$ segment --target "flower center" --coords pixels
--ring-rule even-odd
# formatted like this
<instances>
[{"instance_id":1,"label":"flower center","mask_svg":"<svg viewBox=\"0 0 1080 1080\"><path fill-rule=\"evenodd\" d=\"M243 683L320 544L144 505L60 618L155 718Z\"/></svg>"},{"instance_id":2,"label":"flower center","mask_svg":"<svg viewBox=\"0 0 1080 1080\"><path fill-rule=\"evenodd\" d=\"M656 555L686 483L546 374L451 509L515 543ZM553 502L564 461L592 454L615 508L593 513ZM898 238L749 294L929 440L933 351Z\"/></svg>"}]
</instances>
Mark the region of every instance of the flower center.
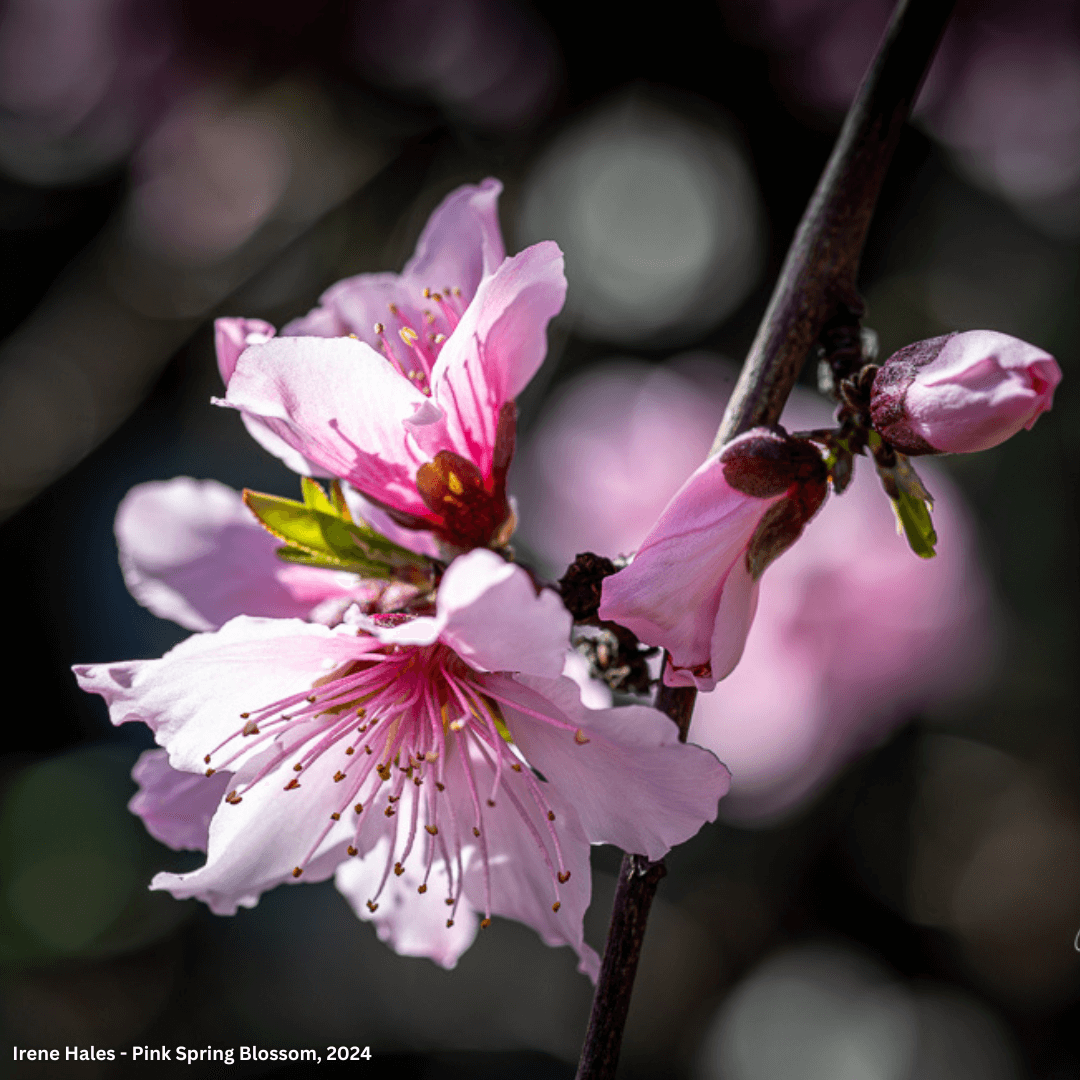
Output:
<instances>
[{"instance_id":1,"label":"flower center","mask_svg":"<svg viewBox=\"0 0 1080 1080\"><path fill-rule=\"evenodd\" d=\"M442 864L447 884L448 926L452 926L468 869L477 858L482 868L485 915L480 925L489 926L491 914L491 864L486 827L492 814L511 812L524 824L549 871L553 891L552 910L560 910L560 886L569 880L556 827L556 815L544 794L545 780L531 768L513 741L502 712L503 703L564 731L580 744L589 740L565 721L536 712L507 698L500 678L477 674L446 646L388 646L361 632L357 656L315 682L311 689L241 715L244 724L204 758L208 774L251 762L252 775L225 796L225 802L236 806L255 785L289 777L282 787L287 794L307 782L327 783L328 768L308 780L312 766L326 755L341 755L329 783L334 787L328 819L292 875L299 878L332 830L352 829L346 852L352 857L372 841L374 818L392 819L374 831L391 839L380 883L366 903L373 913L392 872L399 877L411 866L421 894L426 893L434 865Z\"/></svg>"},{"instance_id":2,"label":"flower center","mask_svg":"<svg viewBox=\"0 0 1080 1080\"><path fill-rule=\"evenodd\" d=\"M464 309L464 302L460 288L446 288L441 293L425 287L421 298L428 303L411 316L394 303L388 305L388 323L378 322L374 325L374 332L379 342L379 349L401 374L412 382L427 396L431 396L430 376L442 346L458 324Z\"/></svg>"}]
</instances>

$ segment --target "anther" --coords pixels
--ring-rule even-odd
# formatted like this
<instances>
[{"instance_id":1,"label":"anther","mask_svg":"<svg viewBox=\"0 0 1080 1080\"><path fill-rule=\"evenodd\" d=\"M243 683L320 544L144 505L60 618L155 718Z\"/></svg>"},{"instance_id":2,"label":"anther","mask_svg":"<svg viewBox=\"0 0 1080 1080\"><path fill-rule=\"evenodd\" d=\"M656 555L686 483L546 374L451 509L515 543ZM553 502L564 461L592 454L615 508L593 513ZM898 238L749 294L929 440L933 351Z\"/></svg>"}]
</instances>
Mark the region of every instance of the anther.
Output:
<instances>
[{"instance_id":1,"label":"anther","mask_svg":"<svg viewBox=\"0 0 1080 1080\"><path fill-rule=\"evenodd\" d=\"M445 335L441 333L437 333L433 338L434 344L439 344L443 343L446 339Z\"/></svg>"},{"instance_id":2,"label":"anther","mask_svg":"<svg viewBox=\"0 0 1080 1080\"><path fill-rule=\"evenodd\" d=\"M436 781L436 786L437 790L441 792L445 790L445 785L438 781Z\"/></svg>"},{"instance_id":3,"label":"anther","mask_svg":"<svg viewBox=\"0 0 1080 1080\"><path fill-rule=\"evenodd\" d=\"M425 829L430 835L434 836L438 834L438 829L437 825L427 824L429 825L425 825Z\"/></svg>"},{"instance_id":4,"label":"anther","mask_svg":"<svg viewBox=\"0 0 1080 1080\"><path fill-rule=\"evenodd\" d=\"M358 849L351 845L347 846L347 853L350 857L358 855Z\"/></svg>"},{"instance_id":5,"label":"anther","mask_svg":"<svg viewBox=\"0 0 1080 1080\"><path fill-rule=\"evenodd\" d=\"M496 804L494 799L488 798L487 801L487 805L490 807L494 808Z\"/></svg>"},{"instance_id":6,"label":"anther","mask_svg":"<svg viewBox=\"0 0 1080 1080\"><path fill-rule=\"evenodd\" d=\"M579 728L575 733L575 742L579 745L584 745L590 742L589 738L584 734L583 730Z\"/></svg>"},{"instance_id":7,"label":"anther","mask_svg":"<svg viewBox=\"0 0 1080 1080\"><path fill-rule=\"evenodd\" d=\"M233 805L237 805L242 801L242 797L238 795L236 790L234 789L225 797L225 801Z\"/></svg>"},{"instance_id":8,"label":"anther","mask_svg":"<svg viewBox=\"0 0 1080 1080\"><path fill-rule=\"evenodd\" d=\"M292 872L292 876L295 878L299 878L302 875L303 871L301 867L295 867Z\"/></svg>"},{"instance_id":9,"label":"anther","mask_svg":"<svg viewBox=\"0 0 1080 1080\"><path fill-rule=\"evenodd\" d=\"M555 812L549 809L547 816L549 821L555 821L556 817Z\"/></svg>"},{"instance_id":10,"label":"anther","mask_svg":"<svg viewBox=\"0 0 1080 1080\"><path fill-rule=\"evenodd\" d=\"M562 871L557 874L558 880L560 884L565 884L569 880L571 875L569 871Z\"/></svg>"},{"instance_id":11,"label":"anther","mask_svg":"<svg viewBox=\"0 0 1080 1080\"><path fill-rule=\"evenodd\" d=\"M369 910L373 913L378 909L378 903L371 900L369 900L365 903Z\"/></svg>"},{"instance_id":12,"label":"anther","mask_svg":"<svg viewBox=\"0 0 1080 1080\"><path fill-rule=\"evenodd\" d=\"M392 302L388 304L388 309L391 314L397 315L399 310L397 305Z\"/></svg>"},{"instance_id":13,"label":"anther","mask_svg":"<svg viewBox=\"0 0 1080 1080\"><path fill-rule=\"evenodd\" d=\"M448 906L453 906L454 902L453 897L447 897L444 902Z\"/></svg>"},{"instance_id":14,"label":"anther","mask_svg":"<svg viewBox=\"0 0 1080 1080\"><path fill-rule=\"evenodd\" d=\"M478 827L474 826L472 830L475 837L478 838L480 837L481 833Z\"/></svg>"},{"instance_id":15,"label":"anther","mask_svg":"<svg viewBox=\"0 0 1080 1080\"><path fill-rule=\"evenodd\" d=\"M491 924L491 919L486 917L480 921L480 925L481 929L487 929Z\"/></svg>"},{"instance_id":16,"label":"anther","mask_svg":"<svg viewBox=\"0 0 1080 1080\"><path fill-rule=\"evenodd\" d=\"M390 769L389 764L384 764L377 766L376 770L378 774L383 781L388 781L390 778Z\"/></svg>"},{"instance_id":17,"label":"anther","mask_svg":"<svg viewBox=\"0 0 1080 1080\"><path fill-rule=\"evenodd\" d=\"M402 327L399 331L399 336L406 345L413 346L418 341L418 333L410 327Z\"/></svg>"},{"instance_id":18,"label":"anther","mask_svg":"<svg viewBox=\"0 0 1080 1080\"><path fill-rule=\"evenodd\" d=\"M249 712L243 712L239 715L241 719L245 719L249 718L250 714Z\"/></svg>"},{"instance_id":19,"label":"anther","mask_svg":"<svg viewBox=\"0 0 1080 1080\"><path fill-rule=\"evenodd\" d=\"M346 755L351 755L355 753L355 748L351 746L348 746L345 751Z\"/></svg>"},{"instance_id":20,"label":"anther","mask_svg":"<svg viewBox=\"0 0 1080 1080\"><path fill-rule=\"evenodd\" d=\"M212 768L210 768L205 771L205 775L208 777L213 776L216 770Z\"/></svg>"},{"instance_id":21,"label":"anther","mask_svg":"<svg viewBox=\"0 0 1080 1080\"><path fill-rule=\"evenodd\" d=\"M557 901L552 904L552 911L557 913L561 907L561 901Z\"/></svg>"},{"instance_id":22,"label":"anther","mask_svg":"<svg viewBox=\"0 0 1080 1080\"><path fill-rule=\"evenodd\" d=\"M512 770L518 773L522 773L522 767L520 763L515 762L511 764Z\"/></svg>"},{"instance_id":23,"label":"anther","mask_svg":"<svg viewBox=\"0 0 1080 1080\"><path fill-rule=\"evenodd\" d=\"M359 720L365 718L366 714L366 708L361 707L356 710L356 716Z\"/></svg>"},{"instance_id":24,"label":"anther","mask_svg":"<svg viewBox=\"0 0 1080 1080\"><path fill-rule=\"evenodd\" d=\"M358 803L354 805L354 809L355 813L359 815L363 812L363 807L362 803Z\"/></svg>"},{"instance_id":25,"label":"anther","mask_svg":"<svg viewBox=\"0 0 1080 1080\"><path fill-rule=\"evenodd\" d=\"M245 725L242 731L242 735L247 736L255 735L259 734L259 729L256 722L250 719Z\"/></svg>"},{"instance_id":26,"label":"anther","mask_svg":"<svg viewBox=\"0 0 1080 1080\"><path fill-rule=\"evenodd\" d=\"M404 867L400 862L396 862L394 868L394 872L396 876L401 876L404 872Z\"/></svg>"},{"instance_id":27,"label":"anther","mask_svg":"<svg viewBox=\"0 0 1080 1080\"><path fill-rule=\"evenodd\" d=\"M345 774L339 770L335 774L333 778L334 782L339 782L345 779Z\"/></svg>"},{"instance_id":28,"label":"anther","mask_svg":"<svg viewBox=\"0 0 1080 1080\"><path fill-rule=\"evenodd\" d=\"M293 770L298 773L302 771L303 765L299 763L293 765Z\"/></svg>"},{"instance_id":29,"label":"anther","mask_svg":"<svg viewBox=\"0 0 1080 1080\"><path fill-rule=\"evenodd\" d=\"M290 790L298 789L300 786L299 782L294 778L283 788L287 791Z\"/></svg>"},{"instance_id":30,"label":"anther","mask_svg":"<svg viewBox=\"0 0 1080 1080\"><path fill-rule=\"evenodd\" d=\"M208 754L204 756L204 763L209 764L212 755Z\"/></svg>"},{"instance_id":31,"label":"anther","mask_svg":"<svg viewBox=\"0 0 1080 1080\"><path fill-rule=\"evenodd\" d=\"M422 895L422 894L426 893L427 889L427 884L422 884L417 889L418 893Z\"/></svg>"},{"instance_id":32,"label":"anther","mask_svg":"<svg viewBox=\"0 0 1080 1080\"><path fill-rule=\"evenodd\" d=\"M384 812L385 816L389 817L394 816L395 812L396 812L393 806L387 806Z\"/></svg>"},{"instance_id":33,"label":"anther","mask_svg":"<svg viewBox=\"0 0 1080 1080\"><path fill-rule=\"evenodd\" d=\"M305 699L310 703L315 703L317 699L316 695L312 694Z\"/></svg>"},{"instance_id":34,"label":"anther","mask_svg":"<svg viewBox=\"0 0 1080 1080\"><path fill-rule=\"evenodd\" d=\"M388 795L388 803L393 804L400 800L400 796Z\"/></svg>"},{"instance_id":35,"label":"anther","mask_svg":"<svg viewBox=\"0 0 1080 1080\"><path fill-rule=\"evenodd\" d=\"M447 919L447 920L446 924L447 928L452 928L454 924L454 920L452 919Z\"/></svg>"},{"instance_id":36,"label":"anther","mask_svg":"<svg viewBox=\"0 0 1080 1080\"><path fill-rule=\"evenodd\" d=\"M377 335L381 335L385 329L384 325L380 322L376 322L374 325L374 333Z\"/></svg>"},{"instance_id":37,"label":"anther","mask_svg":"<svg viewBox=\"0 0 1080 1080\"><path fill-rule=\"evenodd\" d=\"M336 812L332 812L330 816L332 820L336 821L340 820L340 813Z\"/></svg>"},{"instance_id":38,"label":"anther","mask_svg":"<svg viewBox=\"0 0 1080 1080\"><path fill-rule=\"evenodd\" d=\"M365 753L369 755L373 754L373 748L369 745L365 745L364 750L365 748Z\"/></svg>"},{"instance_id":39,"label":"anther","mask_svg":"<svg viewBox=\"0 0 1080 1080\"><path fill-rule=\"evenodd\" d=\"M432 291L429 287L425 287L422 291L422 297L426 299L432 297Z\"/></svg>"}]
</instances>

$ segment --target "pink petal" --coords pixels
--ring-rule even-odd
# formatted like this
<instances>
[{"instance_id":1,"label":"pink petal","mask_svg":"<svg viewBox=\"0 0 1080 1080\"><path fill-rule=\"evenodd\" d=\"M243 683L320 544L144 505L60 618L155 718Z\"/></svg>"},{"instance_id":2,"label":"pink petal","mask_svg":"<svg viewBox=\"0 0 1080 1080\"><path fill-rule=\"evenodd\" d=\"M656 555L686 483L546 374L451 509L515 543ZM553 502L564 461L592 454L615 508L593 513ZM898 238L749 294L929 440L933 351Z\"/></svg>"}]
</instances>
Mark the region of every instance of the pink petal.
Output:
<instances>
[{"instance_id":1,"label":"pink petal","mask_svg":"<svg viewBox=\"0 0 1080 1080\"><path fill-rule=\"evenodd\" d=\"M676 725L661 712L646 706L627 706L614 709L587 709L582 705L577 687L568 679L547 680L520 676L514 680L498 680L499 692L530 710L560 717L581 730L588 741L582 743L572 730L563 730L536 721L510 704L503 704L507 725L528 761L545 776L551 789L557 790L573 805L590 843L608 843L655 860L695 834L705 822L715 820L718 801L728 790L731 775L710 751L679 742Z\"/></svg>"},{"instance_id":2,"label":"pink petal","mask_svg":"<svg viewBox=\"0 0 1080 1080\"><path fill-rule=\"evenodd\" d=\"M215 630L236 615L303 618L324 599L358 593L355 576L347 587L333 571L286 566L273 553L281 544L259 525L236 492L220 483L182 478L138 485L126 495L117 512L115 529L125 583L137 601L158 616L195 631Z\"/></svg>"},{"instance_id":3,"label":"pink petal","mask_svg":"<svg viewBox=\"0 0 1080 1080\"><path fill-rule=\"evenodd\" d=\"M280 441L320 469L349 481L363 494L404 511L430 516L415 487L416 470L427 458L418 452L404 425L418 411L431 409L429 400L372 348L351 338L283 337L248 349L239 359L225 401L260 423Z\"/></svg>"},{"instance_id":4,"label":"pink petal","mask_svg":"<svg viewBox=\"0 0 1080 1080\"><path fill-rule=\"evenodd\" d=\"M417 433L417 438L432 457L440 449L452 449L473 461L485 476L490 475L498 414L503 404L514 399L536 373L547 351L547 322L562 309L566 291L562 251L553 243L544 241L505 261L491 277L484 279L458 325L442 348L432 373L432 396L447 415L446 428Z\"/></svg>"},{"instance_id":5,"label":"pink petal","mask_svg":"<svg viewBox=\"0 0 1080 1080\"><path fill-rule=\"evenodd\" d=\"M497 202L503 186L495 179L487 179L477 186L467 185L454 190L431 215L420 237L415 253L401 274L383 273L357 275L337 283L320 296L320 307L283 328L286 335L342 336L351 333L376 347L375 322L386 321L389 305L398 306L414 326L423 325L423 309L428 306L422 290L460 289L464 304L470 302L482 278L494 272L506 256L498 223Z\"/></svg>"},{"instance_id":6,"label":"pink petal","mask_svg":"<svg viewBox=\"0 0 1080 1080\"><path fill-rule=\"evenodd\" d=\"M128 809L142 819L149 833L161 842L176 850L206 850L210 821L227 791L232 779L232 773L220 772L211 777L173 769L168 763L166 750L156 749L142 753L131 772L140 789L129 802Z\"/></svg>"},{"instance_id":7,"label":"pink petal","mask_svg":"<svg viewBox=\"0 0 1080 1080\"><path fill-rule=\"evenodd\" d=\"M391 874L378 900L377 911L371 912L366 903L375 894L384 875L390 842L383 838L365 856L347 859L337 869L335 883L359 919L373 923L379 938L399 955L428 958L446 969L454 969L460 957L473 943L479 928L479 916L467 898L461 898L453 915L453 927L446 927L449 909L443 902L449 891L449 882L444 864L438 859L433 866L426 895L416 892L423 879L423 867L411 859L401 876ZM470 858L465 861L467 874L474 860Z\"/></svg>"},{"instance_id":8,"label":"pink petal","mask_svg":"<svg viewBox=\"0 0 1080 1080\"><path fill-rule=\"evenodd\" d=\"M113 724L145 722L168 752L173 768L200 773L207 768L203 758L243 725L240 715L307 689L316 678L357 655L355 632L346 626L333 630L320 625L291 620L255 619L241 616L232 620L216 632L193 635L159 659L74 667L81 689L105 697Z\"/></svg>"},{"instance_id":9,"label":"pink petal","mask_svg":"<svg viewBox=\"0 0 1080 1080\"><path fill-rule=\"evenodd\" d=\"M272 325L260 319L230 318L220 318L214 321L215 343L219 370L223 382L227 387L240 355L249 345L262 343L274 337L276 332Z\"/></svg>"},{"instance_id":10,"label":"pink petal","mask_svg":"<svg viewBox=\"0 0 1080 1080\"><path fill-rule=\"evenodd\" d=\"M599 617L625 625L646 643L667 648L676 667L689 670L676 676L683 685L689 679L702 690L711 688L737 664L757 593L746 585L749 575L740 571L733 580L733 588L724 605L725 628L718 627L718 617L730 573L741 560L763 514L782 496L762 499L740 493L727 484L721 459L714 456L701 465L671 500L629 567L604 580ZM714 636L720 651L713 657Z\"/></svg>"}]
</instances>

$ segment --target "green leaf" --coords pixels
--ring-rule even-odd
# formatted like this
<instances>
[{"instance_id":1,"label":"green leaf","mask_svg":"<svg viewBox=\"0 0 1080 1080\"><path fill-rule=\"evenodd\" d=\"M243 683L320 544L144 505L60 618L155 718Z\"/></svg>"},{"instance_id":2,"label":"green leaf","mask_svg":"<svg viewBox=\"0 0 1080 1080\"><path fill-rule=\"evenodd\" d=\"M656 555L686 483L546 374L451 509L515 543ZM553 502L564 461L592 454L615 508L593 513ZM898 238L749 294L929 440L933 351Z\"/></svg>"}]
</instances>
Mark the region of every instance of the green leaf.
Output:
<instances>
[{"instance_id":1,"label":"green leaf","mask_svg":"<svg viewBox=\"0 0 1080 1080\"><path fill-rule=\"evenodd\" d=\"M302 483L304 503L246 490L243 501L269 532L287 544L278 553L284 560L311 566L348 570L369 578L410 580L418 584L431 579L431 567L427 559L398 546L376 532L365 523L352 521L339 486L334 483L331 500L314 480L303 478Z\"/></svg>"},{"instance_id":2,"label":"green leaf","mask_svg":"<svg viewBox=\"0 0 1080 1080\"><path fill-rule=\"evenodd\" d=\"M935 546L938 540L932 521L927 501L905 490L901 490L896 498L892 498L891 502L898 521L898 525L903 531L913 552L921 558L931 558L936 555Z\"/></svg>"}]
</instances>

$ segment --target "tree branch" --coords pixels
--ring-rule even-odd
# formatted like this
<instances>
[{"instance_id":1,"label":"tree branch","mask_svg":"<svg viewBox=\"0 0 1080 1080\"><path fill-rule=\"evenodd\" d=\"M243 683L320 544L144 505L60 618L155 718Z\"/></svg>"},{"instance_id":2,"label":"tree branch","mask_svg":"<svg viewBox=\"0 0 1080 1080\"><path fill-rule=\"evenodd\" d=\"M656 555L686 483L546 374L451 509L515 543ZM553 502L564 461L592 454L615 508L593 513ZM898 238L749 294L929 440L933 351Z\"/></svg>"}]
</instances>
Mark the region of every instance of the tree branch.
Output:
<instances>
[{"instance_id":1,"label":"tree branch","mask_svg":"<svg viewBox=\"0 0 1080 1080\"><path fill-rule=\"evenodd\" d=\"M901 132L956 0L899 0L883 41L851 107L829 161L801 221L765 315L726 410L711 453L717 453L726 442L754 426L776 424L808 353L827 324L843 306L862 312L855 278L873 211ZM652 863L639 854L624 856L606 946L576 1080L614 1080L648 914L659 881L666 873L663 862ZM697 693L693 688L669 688L661 682L654 704L678 724L680 740L685 742Z\"/></svg>"}]
</instances>

